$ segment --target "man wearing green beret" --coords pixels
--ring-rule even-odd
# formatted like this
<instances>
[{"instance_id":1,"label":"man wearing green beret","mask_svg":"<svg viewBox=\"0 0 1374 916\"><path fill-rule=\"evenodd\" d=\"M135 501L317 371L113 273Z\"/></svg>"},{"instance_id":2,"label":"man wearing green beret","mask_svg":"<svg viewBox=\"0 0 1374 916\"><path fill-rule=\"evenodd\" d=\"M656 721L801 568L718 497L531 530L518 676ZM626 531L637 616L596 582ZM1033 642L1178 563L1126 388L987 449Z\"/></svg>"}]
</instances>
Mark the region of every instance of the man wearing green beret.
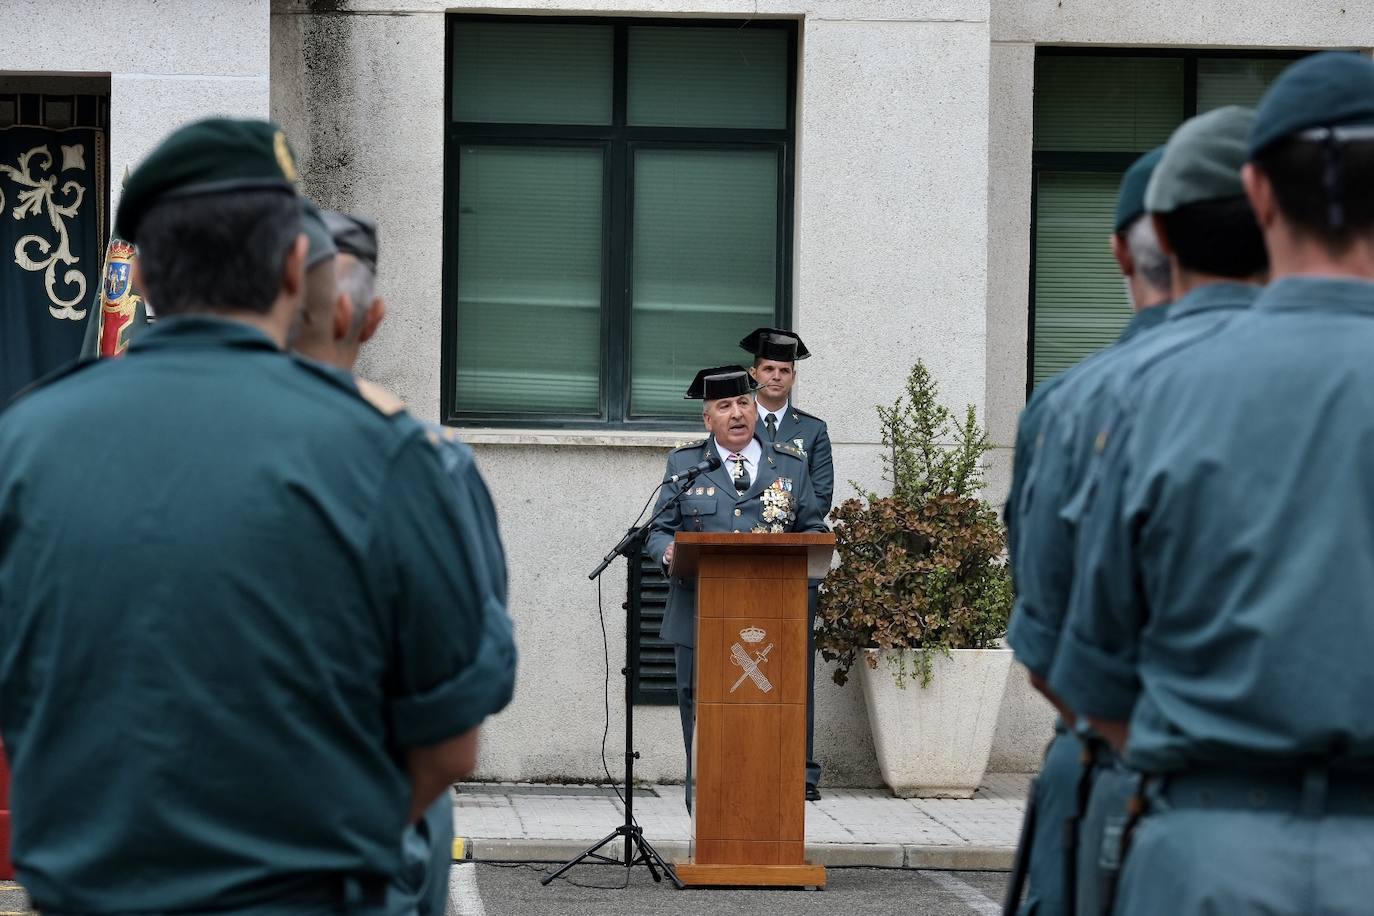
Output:
<instances>
[{"instance_id":1,"label":"man wearing green beret","mask_svg":"<svg viewBox=\"0 0 1374 916\"><path fill-rule=\"evenodd\" d=\"M12 650L0 656L0 704L13 777L13 854L18 877L41 912L382 913L388 884L401 866L400 834L450 783L473 769L484 682L477 638L485 606L496 601L470 530L481 522L458 501L422 428L393 420L367 403L345 379L282 351L302 308L307 249L290 150L280 130L267 122L214 119L183 127L165 139L128 179L115 231L138 246L139 285L158 305L160 321L131 345L124 359L91 362L47 381L0 414L0 625ZM96 455L111 474L95 475L73 455Z\"/></svg>"},{"instance_id":2,"label":"man wearing green beret","mask_svg":"<svg viewBox=\"0 0 1374 916\"><path fill-rule=\"evenodd\" d=\"M1242 181L1269 253L1272 282L1222 329L1158 360L1128 386L1111 426L1099 432L1097 485L1081 521L1075 585L1050 684L1065 702L1113 740L1142 779L1142 792L1111 847L1125 853L1113 913L1364 913L1374 895L1368 852L1374 845L1374 713L1367 699L1374 691L1374 618L1367 605L1374 590L1374 502L1367 497L1374 470L1374 360L1374 63L1354 54L1326 53L1295 63L1265 93L1251 127Z\"/></svg>"},{"instance_id":3,"label":"man wearing green beret","mask_svg":"<svg viewBox=\"0 0 1374 916\"><path fill-rule=\"evenodd\" d=\"M1013 468L1013 478L1004 513L1008 534L1008 545L1018 592L1008 637L1018 659L1027 665L1033 686L1045 693L1043 646L1047 638L1025 606L1025 583L1032 574L1028 566L1039 558L1024 558L1023 519L1029 503L1034 473L1045 438L1044 425L1052 414L1070 410L1098 374L1109 371L1124 349L1164 320L1170 295L1171 277L1168 264L1143 205L1148 181L1163 154L1162 147L1145 154L1126 171L1120 187L1110 245L1125 279L1134 314L1116 343L1038 386L1019 419ZM1007 912L1058 914L1073 912L1074 847L1064 839L1080 809L1083 744L1073 733L1073 717L1051 696L1062 714L1034 785L1026 822L1034 828L1023 836L1006 905ZM1027 877L1031 886L1022 903L1020 899L1021 885Z\"/></svg>"},{"instance_id":4,"label":"man wearing green beret","mask_svg":"<svg viewBox=\"0 0 1374 916\"><path fill-rule=\"evenodd\" d=\"M384 300L375 294L375 275L379 250L376 223L367 217L317 210L308 203L306 224L312 250L335 251L332 273L314 272L307 275L307 316L292 346L298 353L343 371L368 401L401 424L420 423L438 454L460 504L481 523L469 532L482 556L487 589L497 600L484 605L480 647L474 667L487 673L477 680L486 690L472 694L468 701L488 716L502 710L513 697L516 669L516 651L512 623L506 609L507 589L506 563L495 509L470 447L458 440L450 427L420 422L404 411L404 404L383 388L353 375L361 347L375 334L385 314ZM402 914L414 911L420 916L443 916L448 898L448 879L454 838L453 803L447 790L427 808L423 817L407 827L402 839L403 862L388 891L388 914ZM316 242L315 228L324 236Z\"/></svg>"},{"instance_id":5,"label":"man wearing green beret","mask_svg":"<svg viewBox=\"0 0 1374 916\"><path fill-rule=\"evenodd\" d=\"M1241 175L1253 111L1229 106L1189 120L1172 135L1146 189L1145 206L1161 245L1169 256L1173 286L1168 318L1152 332L1138 337L1084 378L1071 399L1052 392L1045 408L1042 437L1021 517L1022 557L1021 601L1015 643L1019 656L1037 678L1048 680L1060 641L1074 581L1078 515L1092 485L1092 461L1100 431L1109 428L1119 399L1134 390L1149 367L1223 328L1254 301L1267 261L1262 237L1242 188ZM1079 722L1077 730L1085 748L1076 789L1078 840L1075 904L1082 912L1096 912L1099 896L1098 851L1107 819L1123 817L1131 776L1119 769L1108 744Z\"/></svg>"}]
</instances>

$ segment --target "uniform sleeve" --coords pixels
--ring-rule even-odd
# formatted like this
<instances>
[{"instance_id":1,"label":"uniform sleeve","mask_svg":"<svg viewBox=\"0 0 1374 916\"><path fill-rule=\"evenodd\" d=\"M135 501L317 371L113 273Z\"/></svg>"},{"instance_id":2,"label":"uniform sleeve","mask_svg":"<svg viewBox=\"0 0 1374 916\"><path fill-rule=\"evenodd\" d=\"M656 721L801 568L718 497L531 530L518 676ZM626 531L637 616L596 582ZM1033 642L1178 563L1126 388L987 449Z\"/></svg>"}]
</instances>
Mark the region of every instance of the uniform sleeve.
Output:
<instances>
[{"instance_id":1,"label":"uniform sleeve","mask_svg":"<svg viewBox=\"0 0 1374 916\"><path fill-rule=\"evenodd\" d=\"M443 457L443 466L464 506L472 512L477 521L476 535L479 539L485 569L502 605L506 604L508 592L508 573L496 510L488 488L475 463L475 458L467 448L458 443L448 442Z\"/></svg>"},{"instance_id":2,"label":"uniform sleeve","mask_svg":"<svg viewBox=\"0 0 1374 916\"><path fill-rule=\"evenodd\" d=\"M1075 427L1071 413L1047 413L1041 431L1042 441L1023 485L1017 570L1018 598L1006 637L1018 660L1036 675L1048 677L1060 639L1074 573L1074 529L1059 514L1065 497L1070 488L1072 466L1070 449Z\"/></svg>"},{"instance_id":3,"label":"uniform sleeve","mask_svg":"<svg viewBox=\"0 0 1374 916\"><path fill-rule=\"evenodd\" d=\"M480 705L489 716L507 707L514 694L517 657L513 624L508 609L508 572L495 506L470 450L451 442L459 460L444 463L458 497L460 510L469 512L476 522L472 533L482 558L482 567L487 579L487 586L495 600L485 602L482 629L482 640L477 660L468 676L481 696Z\"/></svg>"},{"instance_id":4,"label":"uniform sleeve","mask_svg":"<svg viewBox=\"0 0 1374 916\"><path fill-rule=\"evenodd\" d=\"M803 474L800 489L797 499L797 516L792 531L797 532L825 532L830 531L825 522L828 505L823 506L813 487L809 474Z\"/></svg>"},{"instance_id":5,"label":"uniform sleeve","mask_svg":"<svg viewBox=\"0 0 1374 916\"><path fill-rule=\"evenodd\" d=\"M380 498L370 554L376 564L380 597L391 612L393 637L388 709L396 743L404 747L439 743L469 731L508 700L508 690L491 684L494 672L513 679L514 645L501 633L505 610L490 573L484 545L488 542L470 495L461 492L441 469L438 454L421 435L415 435L400 449L390 468Z\"/></svg>"},{"instance_id":6,"label":"uniform sleeve","mask_svg":"<svg viewBox=\"0 0 1374 916\"><path fill-rule=\"evenodd\" d=\"M828 427L823 421L819 421L820 428L808 456L809 472L814 493L823 517L828 514L833 505L834 485L834 473L832 448L828 433Z\"/></svg>"},{"instance_id":7,"label":"uniform sleeve","mask_svg":"<svg viewBox=\"0 0 1374 916\"><path fill-rule=\"evenodd\" d=\"M646 550L660 566L664 566L663 557L678 531L682 530L683 521L680 509L680 503L675 503L668 511L663 510L669 500L673 499L681 488L682 483L671 483L669 479L675 472L673 456L670 455L658 496L654 505L652 519L646 545Z\"/></svg>"},{"instance_id":8,"label":"uniform sleeve","mask_svg":"<svg viewBox=\"0 0 1374 916\"><path fill-rule=\"evenodd\" d=\"M1079 523L1074 578L1064 630L1050 675L1051 689L1079 714L1120 721L1129 720L1140 689L1136 663L1140 634L1148 616L1135 553L1143 510L1133 507L1129 494L1132 483L1132 428L1124 413L1112 421L1112 432L1097 468L1090 472L1094 483Z\"/></svg>"}]
</instances>

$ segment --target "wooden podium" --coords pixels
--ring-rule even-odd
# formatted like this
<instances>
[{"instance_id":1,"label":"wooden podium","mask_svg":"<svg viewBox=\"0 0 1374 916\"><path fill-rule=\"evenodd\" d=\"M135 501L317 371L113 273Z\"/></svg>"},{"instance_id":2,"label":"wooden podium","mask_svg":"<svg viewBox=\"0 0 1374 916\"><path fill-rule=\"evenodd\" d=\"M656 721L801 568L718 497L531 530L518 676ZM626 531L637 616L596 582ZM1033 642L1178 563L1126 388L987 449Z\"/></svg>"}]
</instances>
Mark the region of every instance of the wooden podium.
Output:
<instances>
[{"instance_id":1,"label":"wooden podium","mask_svg":"<svg viewBox=\"0 0 1374 916\"><path fill-rule=\"evenodd\" d=\"M813 662L807 650L807 578L822 578L829 569L835 538L830 533L778 534L683 532L676 535L671 575L697 578L697 625L693 767L693 837L689 860L675 866L679 879L688 886L825 886L825 868L805 862L805 777L807 669Z\"/></svg>"}]
</instances>

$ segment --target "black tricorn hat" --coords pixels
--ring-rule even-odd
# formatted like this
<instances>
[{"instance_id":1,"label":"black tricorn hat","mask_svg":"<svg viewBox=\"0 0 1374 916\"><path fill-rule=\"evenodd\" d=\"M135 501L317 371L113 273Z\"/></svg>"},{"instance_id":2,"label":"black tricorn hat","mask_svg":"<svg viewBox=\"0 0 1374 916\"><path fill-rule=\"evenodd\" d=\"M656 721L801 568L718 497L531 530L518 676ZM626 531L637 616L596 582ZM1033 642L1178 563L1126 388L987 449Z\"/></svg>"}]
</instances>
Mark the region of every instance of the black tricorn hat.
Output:
<instances>
[{"instance_id":1,"label":"black tricorn hat","mask_svg":"<svg viewBox=\"0 0 1374 916\"><path fill-rule=\"evenodd\" d=\"M378 234L376 222L369 217L332 211L324 211L322 215L324 223L331 233L339 252L351 255L365 263L375 272L378 260Z\"/></svg>"},{"instance_id":2,"label":"black tricorn hat","mask_svg":"<svg viewBox=\"0 0 1374 916\"><path fill-rule=\"evenodd\" d=\"M697 373L683 399L710 400L735 397L752 393L758 386L748 372L736 365L732 365L701 370Z\"/></svg>"},{"instance_id":3,"label":"black tricorn hat","mask_svg":"<svg viewBox=\"0 0 1374 916\"><path fill-rule=\"evenodd\" d=\"M776 328L762 327L754 330L739 342L739 346L758 358L789 362L809 357L810 353L798 335L794 332Z\"/></svg>"}]
</instances>

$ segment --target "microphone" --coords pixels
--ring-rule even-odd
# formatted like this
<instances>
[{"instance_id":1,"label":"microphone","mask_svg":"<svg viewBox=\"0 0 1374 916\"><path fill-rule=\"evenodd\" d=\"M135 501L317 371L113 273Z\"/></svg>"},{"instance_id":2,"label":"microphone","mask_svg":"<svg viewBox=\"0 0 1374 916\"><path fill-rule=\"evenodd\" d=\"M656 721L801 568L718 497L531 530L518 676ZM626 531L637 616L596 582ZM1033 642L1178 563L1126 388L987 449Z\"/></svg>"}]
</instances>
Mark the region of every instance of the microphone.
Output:
<instances>
[{"instance_id":1,"label":"microphone","mask_svg":"<svg viewBox=\"0 0 1374 916\"><path fill-rule=\"evenodd\" d=\"M720 458L713 454L685 471L669 478L669 483L676 483L681 480L691 481L701 474L715 470L721 466Z\"/></svg>"}]
</instances>

